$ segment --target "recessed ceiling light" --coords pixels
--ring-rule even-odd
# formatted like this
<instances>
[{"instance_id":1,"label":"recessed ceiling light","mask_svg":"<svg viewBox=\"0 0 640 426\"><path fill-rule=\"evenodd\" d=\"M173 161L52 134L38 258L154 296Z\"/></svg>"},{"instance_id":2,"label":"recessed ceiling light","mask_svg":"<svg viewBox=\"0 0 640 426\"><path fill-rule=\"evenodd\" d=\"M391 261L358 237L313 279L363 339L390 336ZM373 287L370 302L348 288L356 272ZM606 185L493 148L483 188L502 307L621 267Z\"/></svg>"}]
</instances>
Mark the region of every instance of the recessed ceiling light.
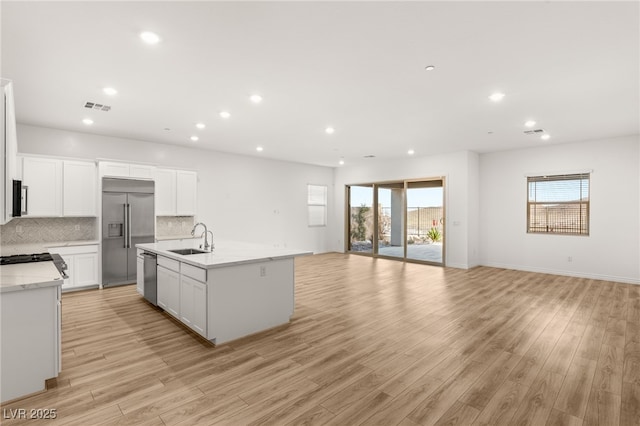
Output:
<instances>
[{"instance_id":1,"label":"recessed ceiling light","mask_svg":"<svg viewBox=\"0 0 640 426\"><path fill-rule=\"evenodd\" d=\"M255 95L251 95L250 98L251 102L255 103L256 104L260 103L263 99L262 96L261 96L257 94L253 94Z\"/></svg>"},{"instance_id":2,"label":"recessed ceiling light","mask_svg":"<svg viewBox=\"0 0 640 426\"><path fill-rule=\"evenodd\" d=\"M195 142L199 140L199 137L194 135L195 136L191 136L190 139L190 140Z\"/></svg>"},{"instance_id":3,"label":"recessed ceiling light","mask_svg":"<svg viewBox=\"0 0 640 426\"><path fill-rule=\"evenodd\" d=\"M416 152L412 149L410 149L407 151L408 155L414 155L415 153Z\"/></svg>"},{"instance_id":4,"label":"recessed ceiling light","mask_svg":"<svg viewBox=\"0 0 640 426\"><path fill-rule=\"evenodd\" d=\"M541 136L541 139L544 140L548 140L550 139L550 135L549 134L545 134Z\"/></svg>"},{"instance_id":5,"label":"recessed ceiling light","mask_svg":"<svg viewBox=\"0 0 640 426\"><path fill-rule=\"evenodd\" d=\"M92 119L86 118L81 121L86 125L91 125L95 122Z\"/></svg>"},{"instance_id":6,"label":"recessed ceiling light","mask_svg":"<svg viewBox=\"0 0 640 426\"><path fill-rule=\"evenodd\" d=\"M145 32L140 33L140 37L145 43L150 44L156 44L160 41L160 37L156 34L152 32L145 31Z\"/></svg>"},{"instance_id":7,"label":"recessed ceiling light","mask_svg":"<svg viewBox=\"0 0 640 426\"><path fill-rule=\"evenodd\" d=\"M493 93L493 94L489 96L489 99L494 102L498 102L502 100L505 96L505 95L506 94L497 92L498 93Z\"/></svg>"},{"instance_id":8,"label":"recessed ceiling light","mask_svg":"<svg viewBox=\"0 0 640 426\"><path fill-rule=\"evenodd\" d=\"M256 146L256 151L261 152L263 151L263 147L262 146L258 146L257 148Z\"/></svg>"},{"instance_id":9,"label":"recessed ceiling light","mask_svg":"<svg viewBox=\"0 0 640 426\"><path fill-rule=\"evenodd\" d=\"M204 129L206 127L204 123L197 123L196 126L199 129Z\"/></svg>"},{"instance_id":10,"label":"recessed ceiling light","mask_svg":"<svg viewBox=\"0 0 640 426\"><path fill-rule=\"evenodd\" d=\"M111 96L115 95L118 93L117 90L111 87L105 87L104 89L103 87L103 92L108 95Z\"/></svg>"},{"instance_id":11,"label":"recessed ceiling light","mask_svg":"<svg viewBox=\"0 0 640 426\"><path fill-rule=\"evenodd\" d=\"M430 71L434 70L435 68L435 66L433 65L429 65L425 67L425 70Z\"/></svg>"},{"instance_id":12,"label":"recessed ceiling light","mask_svg":"<svg viewBox=\"0 0 640 426\"><path fill-rule=\"evenodd\" d=\"M345 163L344 159L340 159L339 161L339 165L344 165Z\"/></svg>"},{"instance_id":13,"label":"recessed ceiling light","mask_svg":"<svg viewBox=\"0 0 640 426\"><path fill-rule=\"evenodd\" d=\"M226 119L230 118L231 114L227 111L221 111L219 114L219 115L221 118Z\"/></svg>"},{"instance_id":14,"label":"recessed ceiling light","mask_svg":"<svg viewBox=\"0 0 640 426\"><path fill-rule=\"evenodd\" d=\"M529 120L524 123L525 126L531 128L529 127L534 127L536 124L536 122L532 120Z\"/></svg>"},{"instance_id":15,"label":"recessed ceiling light","mask_svg":"<svg viewBox=\"0 0 640 426\"><path fill-rule=\"evenodd\" d=\"M329 134L333 134L335 131L336 130L332 127L327 127L325 130L326 133Z\"/></svg>"}]
</instances>

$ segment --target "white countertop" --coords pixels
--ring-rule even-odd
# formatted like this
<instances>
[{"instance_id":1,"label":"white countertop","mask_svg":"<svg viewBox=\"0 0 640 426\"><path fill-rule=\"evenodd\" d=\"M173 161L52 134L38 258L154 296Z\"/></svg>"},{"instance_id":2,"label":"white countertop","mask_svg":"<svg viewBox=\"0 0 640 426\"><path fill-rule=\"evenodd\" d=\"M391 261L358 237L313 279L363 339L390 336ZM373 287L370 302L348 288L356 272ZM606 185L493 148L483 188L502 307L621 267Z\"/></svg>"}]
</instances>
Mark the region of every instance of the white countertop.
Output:
<instances>
[{"instance_id":1,"label":"white countertop","mask_svg":"<svg viewBox=\"0 0 640 426\"><path fill-rule=\"evenodd\" d=\"M45 261L43 262L38 262L8 265L4 265L0 267L0 292L5 292L16 291L55 286L61 286L63 283L63 279L52 261Z\"/></svg>"},{"instance_id":2,"label":"white countertop","mask_svg":"<svg viewBox=\"0 0 640 426\"><path fill-rule=\"evenodd\" d=\"M210 253L187 255L180 255L167 250L186 248L198 248L201 240L197 240L163 241L145 244L136 244L137 248L145 250L198 267L208 269L250 263L255 263L270 260L283 259L314 254L308 251L293 249L271 247L257 244L228 241L215 241L215 249Z\"/></svg>"},{"instance_id":3,"label":"white countertop","mask_svg":"<svg viewBox=\"0 0 640 426\"><path fill-rule=\"evenodd\" d=\"M0 256L7 256L21 254L30 254L48 252L50 247L64 247L71 246L94 245L100 244L98 240L81 240L77 241L51 242L19 244L0 245Z\"/></svg>"},{"instance_id":4,"label":"white countertop","mask_svg":"<svg viewBox=\"0 0 640 426\"><path fill-rule=\"evenodd\" d=\"M177 240L189 239L190 240L194 239L201 240L201 237L195 237L189 234L185 234L186 235L161 236L156 236L155 239L156 241Z\"/></svg>"}]
</instances>

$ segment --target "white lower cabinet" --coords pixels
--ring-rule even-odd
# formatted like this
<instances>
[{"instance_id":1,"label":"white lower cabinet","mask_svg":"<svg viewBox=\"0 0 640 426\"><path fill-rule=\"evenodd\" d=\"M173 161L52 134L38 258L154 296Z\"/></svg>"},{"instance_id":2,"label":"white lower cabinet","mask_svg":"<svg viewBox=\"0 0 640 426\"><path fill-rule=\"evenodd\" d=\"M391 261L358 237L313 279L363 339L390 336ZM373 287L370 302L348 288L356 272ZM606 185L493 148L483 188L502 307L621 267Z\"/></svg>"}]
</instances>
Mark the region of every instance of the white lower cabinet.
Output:
<instances>
[{"instance_id":1,"label":"white lower cabinet","mask_svg":"<svg viewBox=\"0 0 640 426\"><path fill-rule=\"evenodd\" d=\"M181 321L206 338L206 319L207 301L206 296L207 292L207 288L206 284L184 275L180 276L180 317Z\"/></svg>"},{"instance_id":2,"label":"white lower cabinet","mask_svg":"<svg viewBox=\"0 0 640 426\"><path fill-rule=\"evenodd\" d=\"M60 370L61 346L60 286L50 286L0 293L0 330L2 337L2 344L0 348L0 369L2 373L0 380L0 402L5 402L47 389L44 381L58 376Z\"/></svg>"},{"instance_id":3,"label":"white lower cabinet","mask_svg":"<svg viewBox=\"0 0 640 426\"><path fill-rule=\"evenodd\" d=\"M207 338L207 270L158 255L157 260L157 305L201 335ZM144 266L138 259L138 275Z\"/></svg>"},{"instance_id":4,"label":"white lower cabinet","mask_svg":"<svg viewBox=\"0 0 640 426\"><path fill-rule=\"evenodd\" d=\"M94 286L99 284L98 269L98 245L94 244L90 245L53 247L49 248L49 252L61 255L67 265L67 274L69 278L64 280L64 283L61 288L66 291Z\"/></svg>"},{"instance_id":5,"label":"white lower cabinet","mask_svg":"<svg viewBox=\"0 0 640 426\"><path fill-rule=\"evenodd\" d=\"M179 273L158 264L157 271L157 302L160 307L178 319L180 318L179 312L180 308L180 280ZM157 259L160 261L160 257Z\"/></svg>"}]
</instances>

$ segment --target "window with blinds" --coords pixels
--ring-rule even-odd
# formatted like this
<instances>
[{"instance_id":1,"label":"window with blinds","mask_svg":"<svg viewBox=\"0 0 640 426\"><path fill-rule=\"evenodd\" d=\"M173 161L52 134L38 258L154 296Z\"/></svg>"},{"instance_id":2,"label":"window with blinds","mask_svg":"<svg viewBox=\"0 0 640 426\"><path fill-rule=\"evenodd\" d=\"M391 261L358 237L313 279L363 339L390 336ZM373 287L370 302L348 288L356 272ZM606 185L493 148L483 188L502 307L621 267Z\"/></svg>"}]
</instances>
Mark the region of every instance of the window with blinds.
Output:
<instances>
[{"instance_id":1,"label":"window with blinds","mask_svg":"<svg viewBox=\"0 0 640 426\"><path fill-rule=\"evenodd\" d=\"M528 192L527 213L527 233L534 233L577 235L589 235L589 203L590 173L542 176L527 177Z\"/></svg>"},{"instance_id":2,"label":"window with blinds","mask_svg":"<svg viewBox=\"0 0 640 426\"><path fill-rule=\"evenodd\" d=\"M321 227L326 226L327 220L327 186L323 185L314 185L308 184L308 223L309 227Z\"/></svg>"}]
</instances>

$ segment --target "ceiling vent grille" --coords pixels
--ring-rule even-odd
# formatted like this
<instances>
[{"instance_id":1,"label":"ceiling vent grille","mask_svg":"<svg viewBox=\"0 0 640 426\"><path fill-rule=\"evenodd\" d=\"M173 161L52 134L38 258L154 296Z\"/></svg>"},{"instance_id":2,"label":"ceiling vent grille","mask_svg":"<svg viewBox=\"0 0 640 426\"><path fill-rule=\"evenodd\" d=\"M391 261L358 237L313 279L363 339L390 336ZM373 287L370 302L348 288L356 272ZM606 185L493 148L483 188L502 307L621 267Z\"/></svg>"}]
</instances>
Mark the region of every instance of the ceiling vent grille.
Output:
<instances>
[{"instance_id":1,"label":"ceiling vent grille","mask_svg":"<svg viewBox=\"0 0 640 426\"><path fill-rule=\"evenodd\" d=\"M543 129L536 129L534 130L527 130L523 132L528 135L533 135L545 133Z\"/></svg>"},{"instance_id":2,"label":"ceiling vent grille","mask_svg":"<svg viewBox=\"0 0 640 426\"><path fill-rule=\"evenodd\" d=\"M84 106L85 108L103 111L107 112L111 110L111 106L109 106L93 102L86 102Z\"/></svg>"}]
</instances>

